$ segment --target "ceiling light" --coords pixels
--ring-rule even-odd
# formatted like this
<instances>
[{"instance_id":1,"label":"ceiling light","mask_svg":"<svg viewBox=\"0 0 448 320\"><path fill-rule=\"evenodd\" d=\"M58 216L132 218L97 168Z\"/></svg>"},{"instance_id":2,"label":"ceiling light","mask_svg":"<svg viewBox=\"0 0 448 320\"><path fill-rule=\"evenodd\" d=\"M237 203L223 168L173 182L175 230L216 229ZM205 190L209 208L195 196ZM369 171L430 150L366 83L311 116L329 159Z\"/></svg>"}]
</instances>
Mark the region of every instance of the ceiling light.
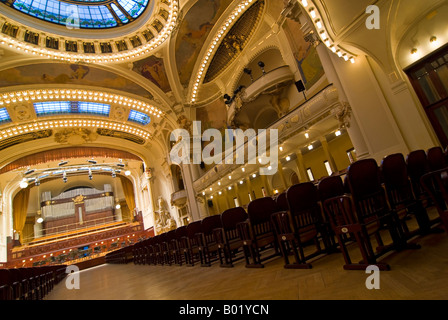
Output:
<instances>
[{"instance_id":1,"label":"ceiling light","mask_svg":"<svg viewBox=\"0 0 448 320\"><path fill-rule=\"evenodd\" d=\"M290 156L288 156L284 159L286 159L286 161L290 161Z\"/></svg>"},{"instance_id":2,"label":"ceiling light","mask_svg":"<svg viewBox=\"0 0 448 320\"><path fill-rule=\"evenodd\" d=\"M335 133L336 136L340 136L341 135L341 131L339 130L338 129Z\"/></svg>"},{"instance_id":3,"label":"ceiling light","mask_svg":"<svg viewBox=\"0 0 448 320\"><path fill-rule=\"evenodd\" d=\"M314 149L313 148L313 145L309 145L308 148L310 150Z\"/></svg>"},{"instance_id":4,"label":"ceiling light","mask_svg":"<svg viewBox=\"0 0 448 320\"><path fill-rule=\"evenodd\" d=\"M131 175L131 173L128 169L127 171L126 169L125 174L127 176Z\"/></svg>"}]
</instances>

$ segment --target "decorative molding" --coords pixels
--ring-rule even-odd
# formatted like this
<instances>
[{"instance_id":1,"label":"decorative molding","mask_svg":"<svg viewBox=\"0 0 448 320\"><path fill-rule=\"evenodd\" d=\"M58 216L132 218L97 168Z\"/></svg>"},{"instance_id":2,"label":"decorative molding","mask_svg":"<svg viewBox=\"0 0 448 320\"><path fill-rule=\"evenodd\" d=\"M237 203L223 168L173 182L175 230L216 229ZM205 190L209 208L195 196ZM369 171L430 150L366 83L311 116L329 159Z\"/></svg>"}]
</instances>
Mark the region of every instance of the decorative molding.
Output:
<instances>
[{"instance_id":1,"label":"decorative molding","mask_svg":"<svg viewBox=\"0 0 448 320\"><path fill-rule=\"evenodd\" d=\"M136 30L127 26L114 28L112 30L118 29L124 31L125 35L119 38L112 35L113 31L92 29L91 32L99 32L97 39L105 40L94 40L80 35L75 37L62 35L55 32L42 31L15 20L4 14L0 14L0 30L23 30L16 32L0 32L0 45L14 49L22 53L40 56L63 61L95 63L121 63L125 61L131 61L140 59L150 54L167 40L176 25L179 5L177 0L157 1L160 7L154 8L155 14ZM25 41L25 35L28 31L35 34L40 41L34 43ZM66 41L70 41L77 45L70 49L65 46ZM94 53L89 49L86 53L84 44L89 44L87 48L94 48ZM114 38L113 42L104 36L111 33L110 38Z\"/></svg>"}]
</instances>

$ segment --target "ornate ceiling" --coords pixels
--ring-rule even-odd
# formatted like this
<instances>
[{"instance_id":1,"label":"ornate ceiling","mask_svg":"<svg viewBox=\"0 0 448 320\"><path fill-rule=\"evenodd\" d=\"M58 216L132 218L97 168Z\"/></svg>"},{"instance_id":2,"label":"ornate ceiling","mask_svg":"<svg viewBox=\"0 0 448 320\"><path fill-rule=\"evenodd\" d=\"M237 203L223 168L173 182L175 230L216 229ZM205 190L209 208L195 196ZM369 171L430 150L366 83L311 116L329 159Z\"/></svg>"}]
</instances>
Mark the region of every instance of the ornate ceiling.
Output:
<instances>
[{"instance_id":1,"label":"ornate ceiling","mask_svg":"<svg viewBox=\"0 0 448 320\"><path fill-rule=\"evenodd\" d=\"M179 0L125 1L1 0L0 5L0 107L0 152L16 147L19 158L19 144L32 144L33 150L38 151L34 142L41 141L42 148L81 144L102 145L108 138L119 139L115 147L139 150L139 157L157 146L156 153L167 152L169 133L183 123L180 119L191 119L195 117L193 108L212 97L222 97L222 89L215 85L226 80L226 72L247 44L264 35L256 33L267 13L277 16L283 6L266 3L262 0L204 0L177 2ZM79 27L63 24L64 17L60 10L67 4L78 8ZM203 81L213 88L199 93ZM80 105L87 105L90 111L78 111ZM105 22L110 13L114 21ZM88 8L90 16L81 10ZM131 2L138 7L135 12ZM88 135L79 131L88 130ZM34 7L45 8L36 11ZM98 13L104 11L100 19ZM125 14L126 21L119 12ZM114 11L119 6L120 12Z\"/></svg>"}]
</instances>

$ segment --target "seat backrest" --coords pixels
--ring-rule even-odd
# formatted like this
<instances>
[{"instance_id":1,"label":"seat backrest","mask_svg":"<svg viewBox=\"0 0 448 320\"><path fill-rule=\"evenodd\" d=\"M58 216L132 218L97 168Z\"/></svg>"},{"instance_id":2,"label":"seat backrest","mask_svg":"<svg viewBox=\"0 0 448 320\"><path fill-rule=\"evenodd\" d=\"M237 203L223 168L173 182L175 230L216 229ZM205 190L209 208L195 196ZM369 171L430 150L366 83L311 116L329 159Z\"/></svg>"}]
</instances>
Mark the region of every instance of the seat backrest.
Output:
<instances>
[{"instance_id":1,"label":"seat backrest","mask_svg":"<svg viewBox=\"0 0 448 320\"><path fill-rule=\"evenodd\" d=\"M234 207L236 208L231 208L224 211L221 215L221 220L224 230L229 230L236 229L237 222L238 223L247 220L248 216L246 211L241 207Z\"/></svg>"},{"instance_id":2,"label":"seat backrest","mask_svg":"<svg viewBox=\"0 0 448 320\"><path fill-rule=\"evenodd\" d=\"M286 191L277 195L276 199L275 200L280 210L285 211L289 211L289 207L286 196Z\"/></svg>"},{"instance_id":3,"label":"seat backrest","mask_svg":"<svg viewBox=\"0 0 448 320\"><path fill-rule=\"evenodd\" d=\"M181 226L176 229L176 239L179 239L183 237L187 236L187 226Z\"/></svg>"},{"instance_id":4,"label":"seat backrest","mask_svg":"<svg viewBox=\"0 0 448 320\"><path fill-rule=\"evenodd\" d=\"M304 182L291 186L287 191L287 199L289 206L292 219L296 228L302 228L322 221L323 218L319 201L319 195L317 187L311 182Z\"/></svg>"},{"instance_id":5,"label":"seat backrest","mask_svg":"<svg viewBox=\"0 0 448 320\"><path fill-rule=\"evenodd\" d=\"M214 216L209 216L203 219L202 222L202 230L204 234L204 235L208 235L212 233L214 229L221 227L222 227L221 216L219 215L212 215Z\"/></svg>"},{"instance_id":6,"label":"seat backrest","mask_svg":"<svg viewBox=\"0 0 448 320\"><path fill-rule=\"evenodd\" d=\"M196 234L198 233L202 233L202 228L201 221L199 220L197 221L195 221L187 225L187 232L188 238L193 239L194 239Z\"/></svg>"},{"instance_id":7,"label":"seat backrest","mask_svg":"<svg viewBox=\"0 0 448 320\"><path fill-rule=\"evenodd\" d=\"M331 176L323 178L318 184L317 188L318 188L319 199L323 202L324 200L337 196L342 195L345 193L344 184L342 179L340 176L334 175L336 176Z\"/></svg>"},{"instance_id":8,"label":"seat backrest","mask_svg":"<svg viewBox=\"0 0 448 320\"><path fill-rule=\"evenodd\" d=\"M349 166L347 174L347 180L350 191L353 198L359 220L365 222L368 220L373 221L390 212L389 204L388 204L385 191L382 186L380 180L380 171L376 161L373 159L363 159L355 162Z\"/></svg>"},{"instance_id":9,"label":"seat backrest","mask_svg":"<svg viewBox=\"0 0 448 320\"><path fill-rule=\"evenodd\" d=\"M348 169L347 174L347 181L350 192L354 197L358 198L362 198L365 196L376 193L382 188L380 181L380 175L379 168L376 161L370 158L371 159L365 159L359 160L351 164Z\"/></svg>"},{"instance_id":10,"label":"seat backrest","mask_svg":"<svg viewBox=\"0 0 448 320\"><path fill-rule=\"evenodd\" d=\"M275 200L270 197L259 198L254 200L249 203L247 211L249 219L253 225L266 222L270 220L271 215L276 212L281 211Z\"/></svg>"},{"instance_id":11,"label":"seat backrest","mask_svg":"<svg viewBox=\"0 0 448 320\"><path fill-rule=\"evenodd\" d=\"M409 178L407 170L406 162L403 155L400 153L396 153L384 157L381 163L380 170L382 177L382 179L386 186L393 187L399 187L404 186L409 184Z\"/></svg>"},{"instance_id":12,"label":"seat backrest","mask_svg":"<svg viewBox=\"0 0 448 320\"><path fill-rule=\"evenodd\" d=\"M424 150L416 150L411 152L407 155L406 159L407 171L408 175L412 181L418 183L421 177L422 176L429 171L429 166L426 153Z\"/></svg>"},{"instance_id":13,"label":"seat backrest","mask_svg":"<svg viewBox=\"0 0 448 320\"><path fill-rule=\"evenodd\" d=\"M442 148L440 146L436 146L431 148L427 150L427 158L430 172L431 171L433 171L445 168L447 165L445 155Z\"/></svg>"},{"instance_id":14,"label":"seat backrest","mask_svg":"<svg viewBox=\"0 0 448 320\"><path fill-rule=\"evenodd\" d=\"M318 195L318 191L314 183L310 182L303 182L305 183L300 183L292 186L288 189L286 195L289 207L292 215L296 213L315 206L319 200Z\"/></svg>"}]
</instances>

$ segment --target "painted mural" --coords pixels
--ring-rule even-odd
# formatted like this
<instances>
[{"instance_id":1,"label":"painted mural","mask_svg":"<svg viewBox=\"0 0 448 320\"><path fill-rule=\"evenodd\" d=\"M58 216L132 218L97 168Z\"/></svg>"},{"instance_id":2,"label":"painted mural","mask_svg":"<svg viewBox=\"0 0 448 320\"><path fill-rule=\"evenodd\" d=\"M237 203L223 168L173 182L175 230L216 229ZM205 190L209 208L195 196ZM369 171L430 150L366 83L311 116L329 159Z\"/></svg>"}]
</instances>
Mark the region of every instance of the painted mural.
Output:
<instances>
[{"instance_id":1,"label":"painted mural","mask_svg":"<svg viewBox=\"0 0 448 320\"><path fill-rule=\"evenodd\" d=\"M92 86L99 86L124 91L146 97L150 97L150 93L146 90L132 81L108 71L88 66L76 64L49 63L38 64L23 66L8 69L0 71L0 87L33 84L68 84Z\"/></svg>"},{"instance_id":2,"label":"painted mural","mask_svg":"<svg viewBox=\"0 0 448 320\"><path fill-rule=\"evenodd\" d=\"M151 56L147 58L136 62L134 62L133 72L134 71L142 75L149 80L159 87L164 93L171 91L171 88L167 77L163 59Z\"/></svg>"},{"instance_id":3,"label":"painted mural","mask_svg":"<svg viewBox=\"0 0 448 320\"><path fill-rule=\"evenodd\" d=\"M287 19L286 24L289 30L288 36L297 64L299 70L306 88L308 91L324 74L324 70L316 49L310 42L305 41L302 33L300 30L301 24L293 20Z\"/></svg>"},{"instance_id":4,"label":"painted mural","mask_svg":"<svg viewBox=\"0 0 448 320\"><path fill-rule=\"evenodd\" d=\"M221 98L211 103L206 106L196 109L196 120L201 122L201 127L202 131L207 129L212 128L220 130L225 130L227 127L226 121L226 117L227 113L225 103Z\"/></svg>"},{"instance_id":5,"label":"painted mural","mask_svg":"<svg viewBox=\"0 0 448 320\"><path fill-rule=\"evenodd\" d=\"M187 85L191 77L193 68L203 44L217 20L231 2L231 0L198 0L185 16L179 28L176 44L176 62L180 81L183 85Z\"/></svg>"}]
</instances>

